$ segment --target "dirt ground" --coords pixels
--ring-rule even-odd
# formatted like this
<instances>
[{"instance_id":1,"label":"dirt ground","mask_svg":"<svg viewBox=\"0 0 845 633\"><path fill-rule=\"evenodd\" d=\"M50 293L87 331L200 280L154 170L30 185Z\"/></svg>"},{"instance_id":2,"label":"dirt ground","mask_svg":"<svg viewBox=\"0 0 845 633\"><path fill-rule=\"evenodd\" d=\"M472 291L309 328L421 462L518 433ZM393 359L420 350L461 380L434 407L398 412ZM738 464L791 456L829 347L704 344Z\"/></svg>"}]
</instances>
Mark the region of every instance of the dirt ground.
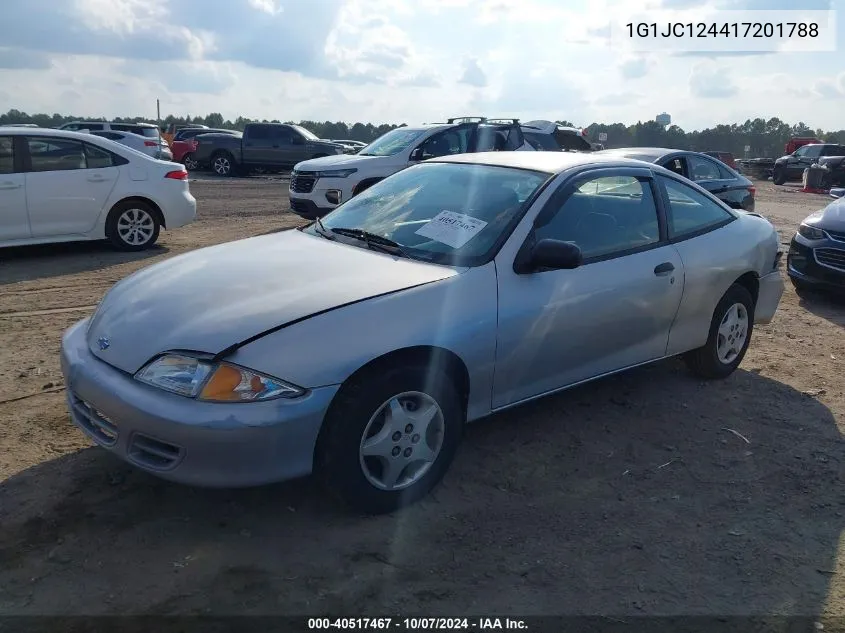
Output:
<instances>
[{"instance_id":1,"label":"dirt ground","mask_svg":"<svg viewBox=\"0 0 845 633\"><path fill-rule=\"evenodd\" d=\"M207 180L191 183L199 204L199 220L189 227L163 233L159 248L141 255L118 254L101 245L82 244L16 249L0 253L0 614L413 614L734 615L758 614L845 615L845 443L844 439L845 304L797 296L789 284L774 323L757 329L743 365L728 381L705 384L692 378L679 361L666 361L563 393L472 425L450 473L432 496L415 507L388 517L361 518L334 504L309 480L248 490L208 491L165 483L123 464L90 442L68 421L58 358L61 332L89 313L110 285L138 268L199 247L287 228L302 223L287 211L286 182L277 179ZM828 202L822 197L758 182L758 210L776 222L785 246L801 218Z\"/></svg>"}]
</instances>

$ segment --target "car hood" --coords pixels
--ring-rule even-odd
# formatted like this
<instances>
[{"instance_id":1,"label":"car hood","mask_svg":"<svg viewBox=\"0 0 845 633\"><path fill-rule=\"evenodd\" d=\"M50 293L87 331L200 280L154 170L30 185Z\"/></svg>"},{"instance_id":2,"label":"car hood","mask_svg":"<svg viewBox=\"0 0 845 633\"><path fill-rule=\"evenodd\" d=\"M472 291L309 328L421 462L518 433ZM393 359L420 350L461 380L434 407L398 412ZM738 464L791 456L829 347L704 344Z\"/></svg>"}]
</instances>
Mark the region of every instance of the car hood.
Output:
<instances>
[{"instance_id":1,"label":"car hood","mask_svg":"<svg viewBox=\"0 0 845 633\"><path fill-rule=\"evenodd\" d=\"M266 331L350 303L458 275L457 269L395 257L291 230L280 233L237 241L197 250L142 269L118 283L105 296L89 324L88 344L94 356L122 370L133 374L155 355L172 350L183 350L215 354Z\"/></svg>"},{"instance_id":2,"label":"car hood","mask_svg":"<svg viewBox=\"0 0 845 633\"><path fill-rule=\"evenodd\" d=\"M805 219L804 223L818 228L840 232L845 232L845 198L839 198L828 205L827 207L812 214Z\"/></svg>"},{"instance_id":3,"label":"car hood","mask_svg":"<svg viewBox=\"0 0 845 633\"><path fill-rule=\"evenodd\" d=\"M336 168L353 168L367 161L378 160L382 160L386 157L378 156L342 155L334 155L306 160L295 165L295 171L315 171L326 170Z\"/></svg>"}]
</instances>

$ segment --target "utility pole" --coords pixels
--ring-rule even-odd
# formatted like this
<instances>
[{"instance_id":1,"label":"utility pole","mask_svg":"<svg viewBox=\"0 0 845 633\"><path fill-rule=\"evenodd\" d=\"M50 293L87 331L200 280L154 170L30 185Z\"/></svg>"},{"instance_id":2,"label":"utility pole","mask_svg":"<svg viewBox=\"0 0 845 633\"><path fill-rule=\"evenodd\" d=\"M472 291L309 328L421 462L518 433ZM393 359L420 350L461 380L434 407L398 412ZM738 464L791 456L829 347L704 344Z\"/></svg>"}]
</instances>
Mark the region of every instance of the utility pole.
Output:
<instances>
[{"instance_id":1,"label":"utility pole","mask_svg":"<svg viewBox=\"0 0 845 633\"><path fill-rule=\"evenodd\" d=\"M156 101L157 113L157 124L159 128L161 128L161 124L160 105L160 101L157 97Z\"/></svg>"}]
</instances>

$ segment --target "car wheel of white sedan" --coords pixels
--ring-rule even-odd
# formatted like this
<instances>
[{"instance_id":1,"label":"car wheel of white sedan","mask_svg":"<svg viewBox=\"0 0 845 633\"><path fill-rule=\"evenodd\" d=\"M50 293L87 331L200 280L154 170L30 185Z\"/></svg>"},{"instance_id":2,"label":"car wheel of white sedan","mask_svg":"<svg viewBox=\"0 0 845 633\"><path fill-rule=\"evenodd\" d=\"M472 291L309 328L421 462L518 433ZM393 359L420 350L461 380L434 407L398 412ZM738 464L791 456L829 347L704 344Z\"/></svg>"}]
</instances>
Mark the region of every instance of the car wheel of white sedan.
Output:
<instances>
[{"instance_id":1,"label":"car wheel of white sedan","mask_svg":"<svg viewBox=\"0 0 845 633\"><path fill-rule=\"evenodd\" d=\"M160 224L157 213L146 203L138 201L128 201L120 203L113 208L107 221L106 234L111 243L118 249L126 251L139 251L151 247L157 240L160 230Z\"/></svg>"},{"instance_id":2,"label":"car wheel of white sedan","mask_svg":"<svg viewBox=\"0 0 845 633\"><path fill-rule=\"evenodd\" d=\"M350 505L366 513L380 514L411 504L423 497L438 483L450 465L462 435L464 415L460 397L446 374L436 368L416 367L389 370L378 374L372 373L344 387L328 413L317 456L318 468L330 490Z\"/></svg>"},{"instance_id":3,"label":"car wheel of white sedan","mask_svg":"<svg viewBox=\"0 0 845 633\"><path fill-rule=\"evenodd\" d=\"M754 302L748 290L739 284L734 284L727 291L717 306L712 319L707 343L702 347L687 354L684 359L695 374L705 379L724 378L731 374L742 361L751 339L754 317Z\"/></svg>"}]
</instances>

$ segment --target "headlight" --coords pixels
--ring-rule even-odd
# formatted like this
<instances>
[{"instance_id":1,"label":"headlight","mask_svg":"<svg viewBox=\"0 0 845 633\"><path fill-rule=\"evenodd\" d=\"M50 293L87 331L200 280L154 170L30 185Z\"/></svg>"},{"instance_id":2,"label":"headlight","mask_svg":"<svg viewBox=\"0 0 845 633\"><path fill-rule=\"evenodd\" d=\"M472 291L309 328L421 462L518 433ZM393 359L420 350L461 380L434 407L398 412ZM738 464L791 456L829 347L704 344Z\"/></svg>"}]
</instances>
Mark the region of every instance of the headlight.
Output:
<instances>
[{"instance_id":1,"label":"headlight","mask_svg":"<svg viewBox=\"0 0 845 633\"><path fill-rule=\"evenodd\" d=\"M227 363L214 363L182 354L166 354L153 360L136 373L135 378L142 382L183 396L207 401L226 402L249 402L266 400L279 397L292 398L304 394L305 390L275 378L251 370Z\"/></svg>"},{"instance_id":2,"label":"headlight","mask_svg":"<svg viewBox=\"0 0 845 633\"><path fill-rule=\"evenodd\" d=\"M812 226L802 223L798 229L798 233L804 237L811 240L815 240L824 239L825 235L822 230Z\"/></svg>"},{"instance_id":3,"label":"headlight","mask_svg":"<svg viewBox=\"0 0 845 633\"><path fill-rule=\"evenodd\" d=\"M323 171L318 171L317 176L321 178L345 178L357 172L357 169L353 168L348 169L331 170Z\"/></svg>"}]
</instances>

